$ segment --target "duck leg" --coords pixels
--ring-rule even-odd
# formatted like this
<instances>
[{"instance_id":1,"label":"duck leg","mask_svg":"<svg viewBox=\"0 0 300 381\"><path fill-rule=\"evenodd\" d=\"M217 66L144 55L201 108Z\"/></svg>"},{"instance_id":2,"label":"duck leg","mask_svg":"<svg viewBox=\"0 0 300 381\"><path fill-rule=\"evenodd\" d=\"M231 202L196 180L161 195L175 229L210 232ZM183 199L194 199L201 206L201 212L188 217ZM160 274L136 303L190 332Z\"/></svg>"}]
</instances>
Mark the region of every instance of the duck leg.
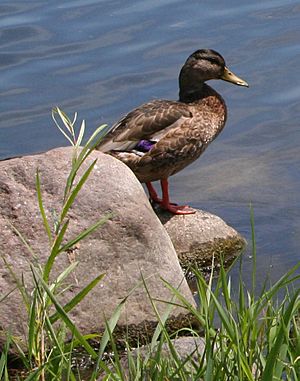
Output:
<instances>
[{"instance_id":1,"label":"duck leg","mask_svg":"<svg viewBox=\"0 0 300 381\"><path fill-rule=\"evenodd\" d=\"M146 182L146 186L148 190L150 199L152 201L159 204L162 202L162 199L159 198L156 191L153 186L151 182Z\"/></svg>"},{"instance_id":2,"label":"duck leg","mask_svg":"<svg viewBox=\"0 0 300 381\"><path fill-rule=\"evenodd\" d=\"M162 204L162 199L158 197L157 193L151 182L147 182L145 183L148 190L150 202L153 202L159 204L159 205ZM178 206L174 203L169 203L172 205Z\"/></svg>"}]
</instances>

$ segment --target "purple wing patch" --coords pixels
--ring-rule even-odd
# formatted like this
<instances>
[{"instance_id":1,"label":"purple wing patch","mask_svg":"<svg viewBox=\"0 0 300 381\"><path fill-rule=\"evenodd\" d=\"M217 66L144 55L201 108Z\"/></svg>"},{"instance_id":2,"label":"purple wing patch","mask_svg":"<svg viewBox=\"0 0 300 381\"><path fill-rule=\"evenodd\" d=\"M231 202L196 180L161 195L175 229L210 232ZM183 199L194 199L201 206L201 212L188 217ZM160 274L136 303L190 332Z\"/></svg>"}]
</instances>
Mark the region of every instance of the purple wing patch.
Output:
<instances>
[{"instance_id":1,"label":"purple wing patch","mask_svg":"<svg viewBox=\"0 0 300 381\"><path fill-rule=\"evenodd\" d=\"M148 152L153 146L156 142L154 141L146 140L142 140L133 148L136 150L142 152Z\"/></svg>"}]
</instances>

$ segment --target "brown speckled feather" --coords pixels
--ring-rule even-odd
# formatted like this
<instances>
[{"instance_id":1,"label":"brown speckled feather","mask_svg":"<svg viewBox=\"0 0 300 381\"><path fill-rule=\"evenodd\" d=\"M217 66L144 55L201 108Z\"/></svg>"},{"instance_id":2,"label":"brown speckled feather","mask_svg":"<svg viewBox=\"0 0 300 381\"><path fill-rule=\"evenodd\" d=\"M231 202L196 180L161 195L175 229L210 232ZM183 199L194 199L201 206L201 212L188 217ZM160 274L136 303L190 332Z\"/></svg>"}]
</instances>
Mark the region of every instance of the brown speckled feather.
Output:
<instances>
[{"instance_id":1,"label":"brown speckled feather","mask_svg":"<svg viewBox=\"0 0 300 381\"><path fill-rule=\"evenodd\" d=\"M150 139L158 132L166 129L182 118L191 118L192 114L186 104L180 104L179 102L164 100L156 100L142 105L132 111L115 124L97 148L102 151L106 151L106 146L111 147L109 150L114 149L118 149L118 144L115 144L116 148L112 147L115 145L109 143L120 142L137 142L142 139Z\"/></svg>"}]
</instances>

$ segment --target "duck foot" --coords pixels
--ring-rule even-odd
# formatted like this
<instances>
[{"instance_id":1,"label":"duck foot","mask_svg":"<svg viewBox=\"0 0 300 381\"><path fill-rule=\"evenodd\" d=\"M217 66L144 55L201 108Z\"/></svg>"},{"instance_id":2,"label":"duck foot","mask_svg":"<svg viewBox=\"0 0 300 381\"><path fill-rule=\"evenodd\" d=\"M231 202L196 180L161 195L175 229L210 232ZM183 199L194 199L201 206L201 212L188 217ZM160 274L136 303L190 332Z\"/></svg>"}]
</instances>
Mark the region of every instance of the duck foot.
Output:
<instances>
[{"instance_id":1,"label":"duck foot","mask_svg":"<svg viewBox=\"0 0 300 381\"><path fill-rule=\"evenodd\" d=\"M160 207L165 210L170 212L170 213L178 215L182 215L195 214L196 212L196 210L192 208L187 205L181 205L181 206L174 204L170 203L166 205L165 205L162 203L160 203Z\"/></svg>"},{"instance_id":2,"label":"duck foot","mask_svg":"<svg viewBox=\"0 0 300 381\"><path fill-rule=\"evenodd\" d=\"M163 198L159 198L154 188L151 183L152 182L147 182L146 184L149 194L150 201L153 205L157 204L164 210L168 211L173 214L181 215L192 214L196 213L196 210L192 208L187 205L184 205L180 206L174 203L171 203L169 199L168 184L168 183L167 179L162 179L161 182L162 192Z\"/></svg>"}]
</instances>

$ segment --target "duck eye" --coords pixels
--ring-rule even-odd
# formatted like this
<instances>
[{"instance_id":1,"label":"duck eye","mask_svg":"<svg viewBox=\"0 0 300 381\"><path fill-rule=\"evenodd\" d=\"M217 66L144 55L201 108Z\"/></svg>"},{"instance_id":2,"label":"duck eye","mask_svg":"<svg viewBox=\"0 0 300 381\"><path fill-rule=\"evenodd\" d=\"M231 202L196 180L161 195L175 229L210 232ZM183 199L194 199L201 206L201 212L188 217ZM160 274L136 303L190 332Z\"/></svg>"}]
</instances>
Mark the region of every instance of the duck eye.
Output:
<instances>
[{"instance_id":1,"label":"duck eye","mask_svg":"<svg viewBox=\"0 0 300 381\"><path fill-rule=\"evenodd\" d=\"M207 60L213 64L219 65L219 61L217 59L213 58L207 58Z\"/></svg>"}]
</instances>

